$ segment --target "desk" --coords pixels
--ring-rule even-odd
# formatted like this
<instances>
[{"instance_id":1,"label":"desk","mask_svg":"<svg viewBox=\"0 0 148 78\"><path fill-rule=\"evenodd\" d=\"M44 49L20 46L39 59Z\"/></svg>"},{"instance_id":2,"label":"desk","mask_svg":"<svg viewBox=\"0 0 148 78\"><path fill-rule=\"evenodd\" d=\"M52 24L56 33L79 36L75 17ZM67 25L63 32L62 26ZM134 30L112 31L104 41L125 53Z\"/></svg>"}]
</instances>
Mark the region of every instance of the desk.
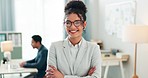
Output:
<instances>
[{"instance_id":1,"label":"desk","mask_svg":"<svg viewBox=\"0 0 148 78\"><path fill-rule=\"evenodd\" d=\"M4 76L4 74L15 74L28 73L37 72L37 69L35 68L21 68L19 65L19 63L23 60L19 59L14 59L16 60L11 60L10 65L9 67L7 64L3 65L5 64L2 65L1 63L0 68L0 74L3 78Z\"/></svg>"},{"instance_id":2,"label":"desk","mask_svg":"<svg viewBox=\"0 0 148 78\"><path fill-rule=\"evenodd\" d=\"M126 61L129 59L127 58L118 58L115 56L111 54L110 55L109 57L105 57L105 54L102 53L102 57L103 63L102 61L102 66L103 66L107 67L105 68L105 72L103 77L106 78L107 78L108 71L110 66L115 66L119 65L120 67L122 78L125 78L123 67L123 63L121 62Z\"/></svg>"}]
</instances>

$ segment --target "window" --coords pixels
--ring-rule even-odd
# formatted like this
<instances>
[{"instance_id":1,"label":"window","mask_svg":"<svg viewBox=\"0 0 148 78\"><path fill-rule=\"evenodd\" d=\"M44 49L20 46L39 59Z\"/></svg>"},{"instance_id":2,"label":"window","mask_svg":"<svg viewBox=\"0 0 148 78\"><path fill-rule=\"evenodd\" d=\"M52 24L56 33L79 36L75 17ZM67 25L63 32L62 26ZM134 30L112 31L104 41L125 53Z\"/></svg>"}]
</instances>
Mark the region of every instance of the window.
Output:
<instances>
[{"instance_id":1,"label":"window","mask_svg":"<svg viewBox=\"0 0 148 78\"><path fill-rule=\"evenodd\" d=\"M36 56L36 52L38 51L32 49L31 43L31 39L32 35L39 34L43 38L43 42L42 42L48 49L50 46L51 42L63 39L64 37L63 27L64 11L64 0L15 0L15 17L16 31L22 32L22 37L23 55L23 59L29 59L34 57L29 55L33 55Z\"/></svg>"}]
</instances>

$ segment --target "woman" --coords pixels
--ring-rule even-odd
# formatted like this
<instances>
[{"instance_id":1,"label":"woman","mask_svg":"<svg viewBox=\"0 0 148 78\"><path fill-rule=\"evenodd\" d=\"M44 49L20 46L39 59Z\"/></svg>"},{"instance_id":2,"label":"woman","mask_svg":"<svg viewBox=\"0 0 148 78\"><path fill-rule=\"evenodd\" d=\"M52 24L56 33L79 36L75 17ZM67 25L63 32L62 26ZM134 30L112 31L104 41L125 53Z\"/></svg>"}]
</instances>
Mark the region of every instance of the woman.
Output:
<instances>
[{"instance_id":1,"label":"woman","mask_svg":"<svg viewBox=\"0 0 148 78\"><path fill-rule=\"evenodd\" d=\"M52 43L50 49L48 62L49 68L46 72L46 78L101 78L101 56L99 47L95 44L93 44L85 40L82 36L82 34L86 27L86 17L85 12L86 14L87 10L84 3L81 1L70 1L65 7L65 17L64 22L65 28L67 32L68 36L65 40Z\"/></svg>"}]
</instances>

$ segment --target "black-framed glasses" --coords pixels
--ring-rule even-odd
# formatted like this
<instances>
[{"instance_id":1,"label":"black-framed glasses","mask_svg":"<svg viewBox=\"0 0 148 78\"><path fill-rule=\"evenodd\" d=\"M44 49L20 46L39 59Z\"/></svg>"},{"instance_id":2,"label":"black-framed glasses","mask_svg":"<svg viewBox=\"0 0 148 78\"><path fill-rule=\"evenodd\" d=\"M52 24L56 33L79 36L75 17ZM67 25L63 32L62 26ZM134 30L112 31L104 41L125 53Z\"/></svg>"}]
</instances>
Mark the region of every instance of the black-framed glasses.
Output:
<instances>
[{"instance_id":1,"label":"black-framed glasses","mask_svg":"<svg viewBox=\"0 0 148 78\"><path fill-rule=\"evenodd\" d=\"M84 23L82 20L76 20L73 22L69 21L71 20L68 20L64 22L64 25L69 28L72 26L72 22L73 23L75 27L78 27Z\"/></svg>"}]
</instances>

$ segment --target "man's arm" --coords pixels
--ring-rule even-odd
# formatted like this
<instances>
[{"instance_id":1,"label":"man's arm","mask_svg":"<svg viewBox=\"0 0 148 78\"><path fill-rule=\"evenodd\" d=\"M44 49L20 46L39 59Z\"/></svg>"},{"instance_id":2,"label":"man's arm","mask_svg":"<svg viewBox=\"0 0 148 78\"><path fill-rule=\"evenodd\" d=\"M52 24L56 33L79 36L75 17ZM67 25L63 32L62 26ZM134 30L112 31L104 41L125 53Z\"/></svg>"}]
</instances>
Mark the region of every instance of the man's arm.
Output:
<instances>
[{"instance_id":1,"label":"man's arm","mask_svg":"<svg viewBox=\"0 0 148 78\"><path fill-rule=\"evenodd\" d=\"M37 62L32 63L28 63L28 62L22 67L31 68L36 68L40 69L44 64L44 63L47 59L47 56L48 50L43 50L43 52L37 57L35 58L38 58Z\"/></svg>"},{"instance_id":2,"label":"man's arm","mask_svg":"<svg viewBox=\"0 0 148 78\"><path fill-rule=\"evenodd\" d=\"M26 63L34 63L35 61L35 57L34 59L26 61Z\"/></svg>"},{"instance_id":3,"label":"man's arm","mask_svg":"<svg viewBox=\"0 0 148 78\"><path fill-rule=\"evenodd\" d=\"M34 59L26 61L24 61L19 64L20 66L21 67L25 67L23 66L27 63L34 63L35 61L35 57Z\"/></svg>"}]
</instances>

